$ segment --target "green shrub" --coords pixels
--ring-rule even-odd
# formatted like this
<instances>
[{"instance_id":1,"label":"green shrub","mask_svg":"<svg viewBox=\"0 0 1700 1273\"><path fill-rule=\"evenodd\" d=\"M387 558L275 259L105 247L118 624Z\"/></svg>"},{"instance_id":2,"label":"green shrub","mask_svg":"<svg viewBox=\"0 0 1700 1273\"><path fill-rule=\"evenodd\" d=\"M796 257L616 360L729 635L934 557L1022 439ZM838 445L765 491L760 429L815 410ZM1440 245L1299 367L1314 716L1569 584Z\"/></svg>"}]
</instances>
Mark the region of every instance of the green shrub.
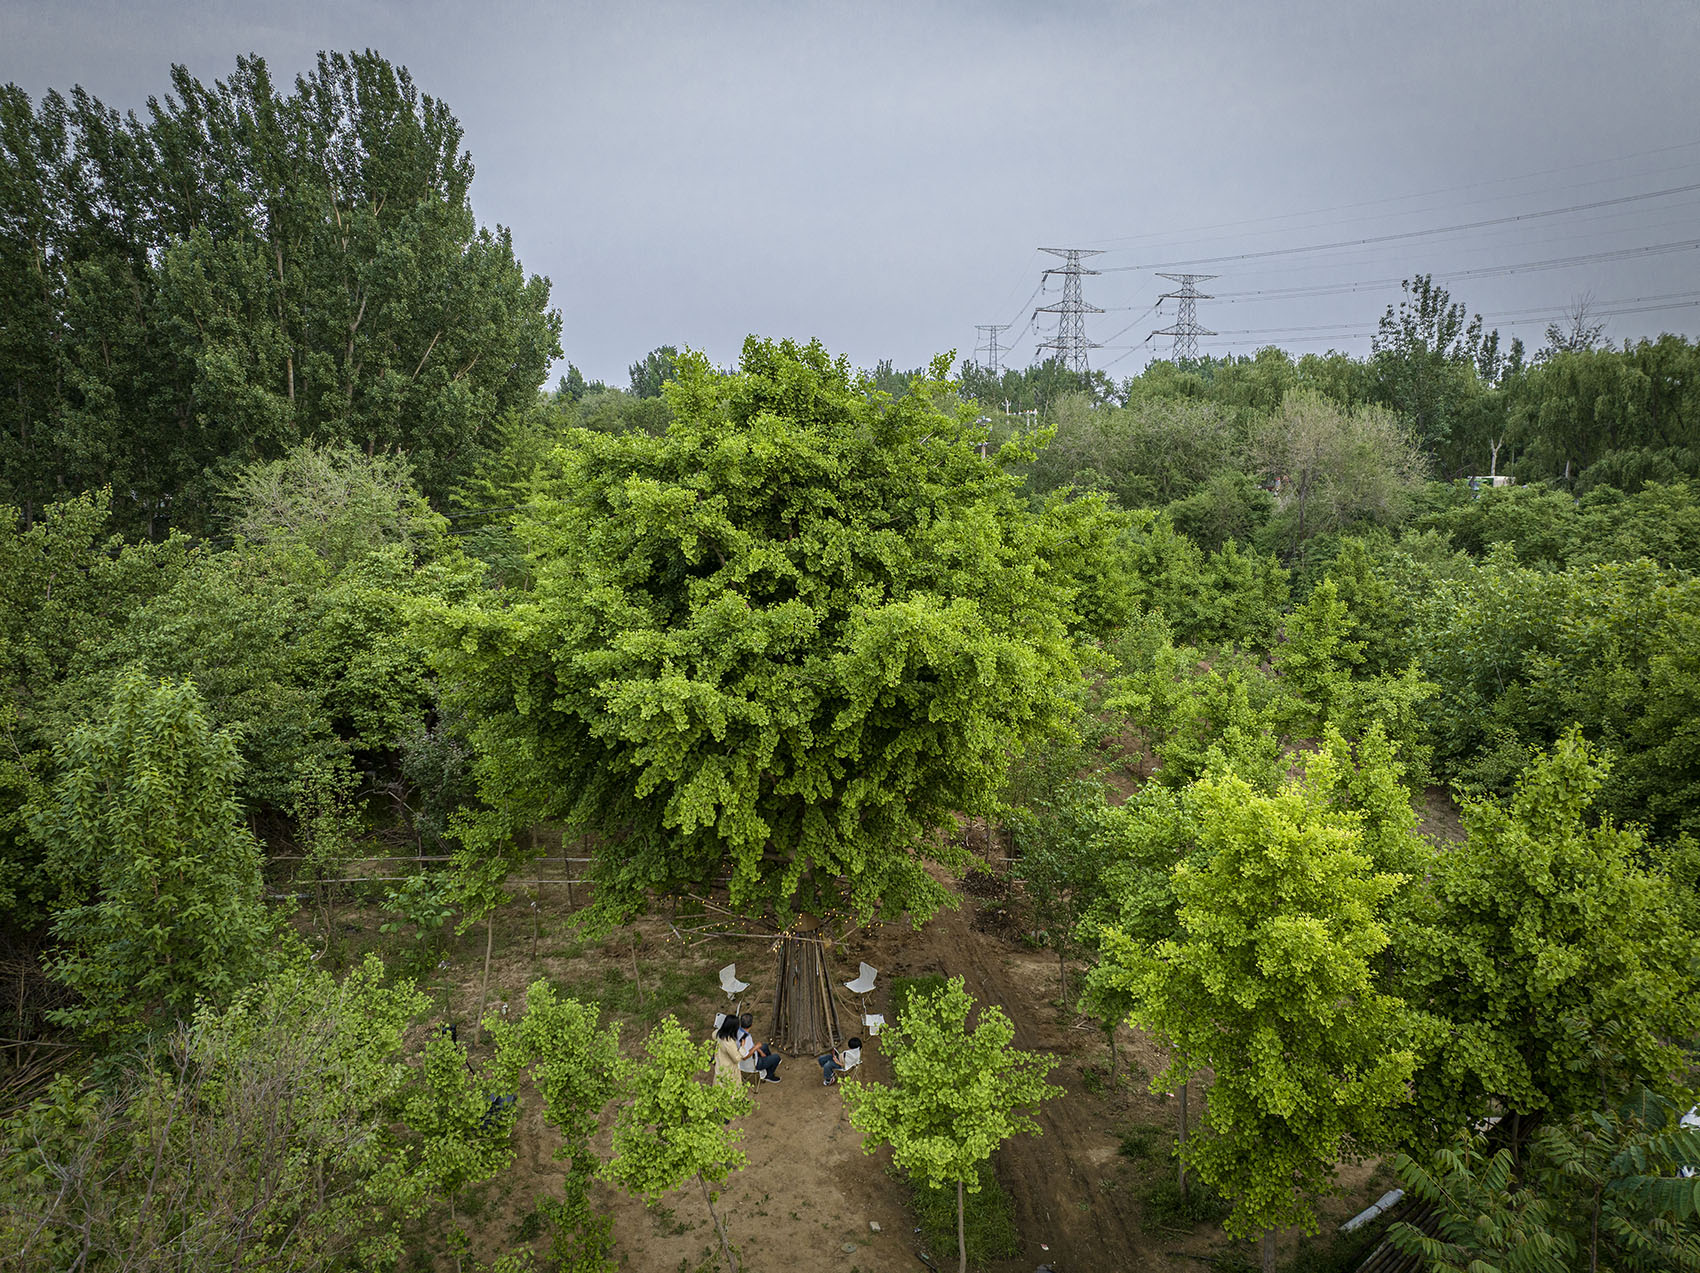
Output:
<instances>
[{"instance_id":1,"label":"green shrub","mask_svg":"<svg viewBox=\"0 0 1700 1273\"><path fill-rule=\"evenodd\" d=\"M1232 1206L1207 1184L1195 1176L1189 1180L1187 1194L1183 1197L1178 1179L1174 1174L1166 1173L1150 1183L1143 1197L1142 1226L1147 1229L1159 1227L1191 1228L1199 1225L1219 1223L1229 1214Z\"/></svg>"},{"instance_id":2,"label":"green shrub","mask_svg":"<svg viewBox=\"0 0 1700 1273\"><path fill-rule=\"evenodd\" d=\"M1132 1128L1122 1136L1118 1151L1121 1156L1137 1161L1151 1158L1158 1143L1159 1130L1151 1127L1140 1126Z\"/></svg>"}]
</instances>

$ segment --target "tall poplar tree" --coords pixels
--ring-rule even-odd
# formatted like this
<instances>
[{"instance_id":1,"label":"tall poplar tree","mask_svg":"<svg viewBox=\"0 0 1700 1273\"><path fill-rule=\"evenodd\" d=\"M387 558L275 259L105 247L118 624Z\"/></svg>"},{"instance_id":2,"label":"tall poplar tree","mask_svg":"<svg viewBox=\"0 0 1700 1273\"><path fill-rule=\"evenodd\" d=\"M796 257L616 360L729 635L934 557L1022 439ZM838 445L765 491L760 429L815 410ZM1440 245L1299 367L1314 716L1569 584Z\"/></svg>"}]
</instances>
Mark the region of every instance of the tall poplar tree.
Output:
<instances>
[{"instance_id":1,"label":"tall poplar tree","mask_svg":"<svg viewBox=\"0 0 1700 1273\"><path fill-rule=\"evenodd\" d=\"M131 533L206 527L222 480L242 464L276 458L304 438L407 453L428 493L438 496L494 436L502 415L531 404L558 349L559 316L548 308L548 280L523 274L506 230L479 227L469 201L473 167L455 116L378 53L326 54L285 92L259 57L240 58L233 75L208 85L175 66L168 94L150 100L145 114L120 115L80 89L33 104L13 85L0 90L0 293L7 319L0 332L0 494L31 519L46 501L103 484L120 493L115 513Z\"/></svg>"}]
</instances>

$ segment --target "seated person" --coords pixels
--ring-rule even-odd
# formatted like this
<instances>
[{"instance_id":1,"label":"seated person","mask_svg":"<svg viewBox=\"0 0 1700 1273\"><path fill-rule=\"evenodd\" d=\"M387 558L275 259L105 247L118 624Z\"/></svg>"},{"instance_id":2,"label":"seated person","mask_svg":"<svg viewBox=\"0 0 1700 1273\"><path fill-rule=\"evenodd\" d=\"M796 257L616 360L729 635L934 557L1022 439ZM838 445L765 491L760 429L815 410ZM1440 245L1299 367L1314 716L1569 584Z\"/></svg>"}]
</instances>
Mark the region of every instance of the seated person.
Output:
<instances>
[{"instance_id":1,"label":"seated person","mask_svg":"<svg viewBox=\"0 0 1700 1273\"><path fill-rule=\"evenodd\" d=\"M719 1084L729 1086L741 1086L739 1063L742 1057L742 1053L738 1038L739 1029L737 1019L729 1015L721 1017L716 1029L715 1081Z\"/></svg>"},{"instance_id":2,"label":"seated person","mask_svg":"<svg viewBox=\"0 0 1700 1273\"><path fill-rule=\"evenodd\" d=\"M834 1051L818 1056L817 1060L824 1072L823 1085L832 1085L836 1083L838 1074L853 1068L860 1063L862 1040L858 1037L850 1037L843 1052Z\"/></svg>"},{"instance_id":3,"label":"seated person","mask_svg":"<svg viewBox=\"0 0 1700 1273\"><path fill-rule=\"evenodd\" d=\"M742 1057L753 1058L755 1068L762 1081L776 1083L780 1081L776 1072L782 1058L773 1054L763 1045L757 1045L749 1029L753 1022L753 1015L747 1012L740 1015L737 1039Z\"/></svg>"}]
</instances>

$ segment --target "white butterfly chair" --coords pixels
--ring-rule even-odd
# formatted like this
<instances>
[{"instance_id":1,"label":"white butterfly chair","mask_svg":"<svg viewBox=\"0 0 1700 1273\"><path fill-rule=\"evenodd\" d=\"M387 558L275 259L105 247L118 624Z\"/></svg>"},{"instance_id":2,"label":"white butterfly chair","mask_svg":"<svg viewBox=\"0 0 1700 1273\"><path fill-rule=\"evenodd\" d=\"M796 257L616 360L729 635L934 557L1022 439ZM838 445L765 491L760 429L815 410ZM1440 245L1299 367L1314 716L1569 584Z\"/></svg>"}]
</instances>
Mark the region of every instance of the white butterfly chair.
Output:
<instances>
[{"instance_id":1,"label":"white butterfly chair","mask_svg":"<svg viewBox=\"0 0 1700 1273\"><path fill-rule=\"evenodd\" d=\"M859 997L863 1012L863 1024L877 1034L877 1027L867 1013L866 997L874 988L878 970L865 962L861 962L859 978L843 983L846 988ZM883 1025L883 1017L879 1023Z\"/></svg>"},{"instance_id":2,"label":"white butterfly chair","mask_svg":"<svg viewBox=\"0 0 1700 1273\"><path fill-rule=\"evenodd\" d=\"M738 980L736 976L736 963L725 966L719 970L720 987L734 1003L735 1008L741 1007L739 996L749 988L749 983Z\"/></svg>"}]
</instances>

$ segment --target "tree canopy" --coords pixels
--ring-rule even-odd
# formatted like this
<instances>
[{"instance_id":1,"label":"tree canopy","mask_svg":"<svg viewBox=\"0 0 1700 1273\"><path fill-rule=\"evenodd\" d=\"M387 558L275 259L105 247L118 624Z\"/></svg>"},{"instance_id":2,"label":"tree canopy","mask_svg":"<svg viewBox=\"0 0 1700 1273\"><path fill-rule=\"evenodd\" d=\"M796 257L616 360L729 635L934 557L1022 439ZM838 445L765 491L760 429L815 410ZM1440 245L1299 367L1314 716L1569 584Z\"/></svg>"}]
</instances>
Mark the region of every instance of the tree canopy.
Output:
<instances>
[{"instance_id":1,"label":"tree canopy","mask_svg":"<svg viewBox=\"0 0 1700 1273\"><path fill-rule=\"evenodd\" d=\"M877 392L822 348L750 339L737 372L716 372L700 354L682 354L666 394L675 418L665 436L577 434L560 452L526 515L536 589L432 614L446 681L476 719L486 817L465 827L470 840L497 843L528 817L558 816L603 838L594 867L603 906L635 910L650 890L711 887L725 877L738 907L931 913L944 896L923 862L950 853L928 834L997 790L1008 749L1049 719L1075 668L1070 636L1089 584L1078 526L1028 510L1001 463L979 456L971 414L942 407L940 380L917 382L898 400Z\"/></svg>"},{"instance_id":2,"label":"tree canopy","mask_svg":"<svg viewBox=\"0 0 1700 1273\"><path fill-rule=\"evenodd\" d=\"M29 519L60 493L112 485L125 530L159 535L168 526L198 530L208 524L220 481L237 465L278 456L304 437L408 453L428 492L440 493L485 444L496 419L533 398L558 350L559 316L548 308L548 280L523 274L506 230L479 227L468 195L474 171L458 122L444 103L420 92L407 71L370 52L326 55L285 94L259 57L241 58L230 78L208 85L176 66L169 95L151 99L145 118L109 109L81 89L33 103L13 85L0 90L0 203L8 227L0 253L0 296L9 319L0 330L0 486Z\"/></svg>"}]
</instances>

